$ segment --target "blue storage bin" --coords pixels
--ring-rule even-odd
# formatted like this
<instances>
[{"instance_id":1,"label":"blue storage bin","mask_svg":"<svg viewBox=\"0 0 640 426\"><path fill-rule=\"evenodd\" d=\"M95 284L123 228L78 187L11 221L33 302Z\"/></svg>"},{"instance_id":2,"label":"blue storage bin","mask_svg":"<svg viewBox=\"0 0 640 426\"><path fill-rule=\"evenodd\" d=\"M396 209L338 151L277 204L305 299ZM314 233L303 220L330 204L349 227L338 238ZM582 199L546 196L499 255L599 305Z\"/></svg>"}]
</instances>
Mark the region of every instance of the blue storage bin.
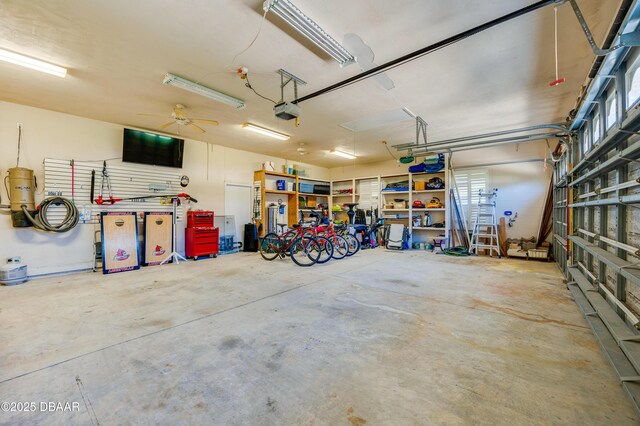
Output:
<instances>
[{"instance_id":1,"label":"blue storage bin","mask_svg":"<svg viewBox=\"0 0 640 426\"><path fill-rule=\"evenodd\" d=\"M314 191L314 185L309 183L301 183L303 182L299 183L299 192L308 193L313 193Z\"/></svg>"},{"instance_id":2,"label":"blue storage bin","mask_svg":"<svg viewBox=\"0 0 640 426\"><path fill-rule=\"evenodd\" d=\"M276 184L277 190L283 191L286 189L286 185L285 180L276 180Z\"/></svg>"}]
</instances>

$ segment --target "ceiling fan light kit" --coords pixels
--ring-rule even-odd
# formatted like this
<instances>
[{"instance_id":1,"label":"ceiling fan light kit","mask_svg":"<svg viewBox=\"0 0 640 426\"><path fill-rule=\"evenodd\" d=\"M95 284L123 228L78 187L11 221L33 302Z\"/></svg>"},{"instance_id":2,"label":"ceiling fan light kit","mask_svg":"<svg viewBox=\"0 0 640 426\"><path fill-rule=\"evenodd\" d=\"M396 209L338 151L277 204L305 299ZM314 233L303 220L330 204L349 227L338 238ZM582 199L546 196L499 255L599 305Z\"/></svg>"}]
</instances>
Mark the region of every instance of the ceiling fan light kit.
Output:
<instances>
[{"instance_id":1,"label":"ceiling fan light kit","mask_svg":"<svg viewBox=\"0 0 640 426\"><path fill-rule=\"evenodd\" d=\"M63 78L67 75L67 69L62 67L45 62L40 60L2 49L0 49L0 60L17 65L35 70L52 75Z\"/></svg>"},{"instance_id":2,"label":"ceiling fan light kit","mask_svg":"<svg viewBox=\"0 0 640 426\"><path fill-rule=\"evenodd\" d=\"M288 140L291 136L269 129L250 123L242 123L242 128L259 134L271 137L276 139L283 140Z\"/></svg>"},{"instance_id":3,"label":"ceiling fan light kit","mask_svg":"<svg viewBox=\"0 0 640 426\"><path fill-rule=\"evenodd\" d=\"M350 159L355 159L358 157L355 155L351 154L341 151L333 149L333 150L330 151L331 154L345 158Z\"/></svg>"},{"instance_id":4,"label":"ceiling fan light kit","mask_svg":"<svg viewBox=\"0 0 640 426\"><path fill-rule=\"evenodd\" d=\"M164 77L163 84L170 85L205 97L216 101L233 107L237 109L242 109L246 106L244 101L228 95L213 89L167 72Z\"/></svg>"},{"instance_id":5,"label":"ceiling fan light kit","mask_svg":"<svg viewBox=\"0 0 640 426\"><path fill-rule=\"evenodd\" d=\"M342 66L348 65L354 61L354 57L348 50L322 29L322 28L288 0L266 0L263 4L263 10L266 12L271 11L277 15L286 22L316 45L328 54Z\"/></svg>"}]
</instances>

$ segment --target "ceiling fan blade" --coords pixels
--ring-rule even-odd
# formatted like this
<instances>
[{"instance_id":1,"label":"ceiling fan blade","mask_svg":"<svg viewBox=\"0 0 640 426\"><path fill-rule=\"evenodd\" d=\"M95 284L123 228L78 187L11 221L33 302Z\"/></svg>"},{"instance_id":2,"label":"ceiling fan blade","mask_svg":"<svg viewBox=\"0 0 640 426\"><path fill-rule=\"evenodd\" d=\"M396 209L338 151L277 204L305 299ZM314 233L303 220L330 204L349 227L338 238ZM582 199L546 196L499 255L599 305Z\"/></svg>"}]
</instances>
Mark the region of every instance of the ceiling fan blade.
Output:
<instances>
[{"instance_id":1,"label":"ceiling fan blade","mask_svg":"<svg viewBox=\"0 0 640 426\"><path fill-rule=\"evenodd\" d=\"M165 123L160 126L159 125L159 129L163 129L166 128L175 123L174 121L170 121L170 122Z\"/></svg>"},{"instance_id":2,"label":"ceiling fan blade","mask_svg":"<svg viewBox=\"0 0 640 426\"><path fill-rule=\"evenodd\" d=\"M201 133L206 133L206 131L200 127L192 123L187 124L188 127L191 127L195 129Z\"/></svg>"},{"instance_id":3,"label":"ceiling fan blade","mask_svg":"<svg viewBox=\"0 0 640 426\"><path fill-rule=\"evenodd\" d=\"M215 126L219 125L219 122L214 120L204 119L195 118L191 119L192 122L196 122L204 124L214 125Z\"/></svg>"}]
</instances>

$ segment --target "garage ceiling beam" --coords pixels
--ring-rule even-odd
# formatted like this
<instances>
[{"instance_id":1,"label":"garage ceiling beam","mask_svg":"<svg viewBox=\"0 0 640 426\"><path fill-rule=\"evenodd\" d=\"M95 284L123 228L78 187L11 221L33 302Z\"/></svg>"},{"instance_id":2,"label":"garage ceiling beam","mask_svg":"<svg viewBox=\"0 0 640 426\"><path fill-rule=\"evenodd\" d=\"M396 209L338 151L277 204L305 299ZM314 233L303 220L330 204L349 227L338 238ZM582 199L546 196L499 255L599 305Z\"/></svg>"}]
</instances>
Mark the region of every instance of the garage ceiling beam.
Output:
<instances>
[{"instance_id":1,"label":"garage ceiling beam","mask_svg":"<svg viewBox=\"0 0 640 426\"><path fill-rule=\"evenodd\" d=\"M336 90L378 74L443 48L498 25L532 12L551 4L562 2L564 0L543 0L512 12L440 41L371 69L300 98L294 101L296 104L316 97L329 92Z\"/></svg>"}]
</instances>

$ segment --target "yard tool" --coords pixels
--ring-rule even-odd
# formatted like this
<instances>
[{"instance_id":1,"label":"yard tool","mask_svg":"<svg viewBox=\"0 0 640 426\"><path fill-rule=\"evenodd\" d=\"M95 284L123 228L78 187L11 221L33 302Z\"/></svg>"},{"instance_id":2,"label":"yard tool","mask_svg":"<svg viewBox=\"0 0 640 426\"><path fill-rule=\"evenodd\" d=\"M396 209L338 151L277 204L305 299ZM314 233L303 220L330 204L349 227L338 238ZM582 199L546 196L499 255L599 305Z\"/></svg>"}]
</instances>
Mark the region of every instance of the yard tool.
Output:
<instances>
[{"instance_id":1,"label":"yard tool","mask_svg":"<svg viewBox=\"0 0 640 426\"><path fill-rule=\"evenodd\" d=\"M95 183L95 170L92 170L91 175L91 180L90 199L92 205L94 202Z\"/></svg>"},{"instance_id":2,"label":"yard tool","mask_svg":"<svg viewBox=\"0 0 640 426\"><path fill-rule=\"evenodd\" d=\"M108 173L106 165L106 161L104 161L103 164L101 183L100 190L100 195L95 199L96 204L101 205L107 204L108 205L112 205L116 202L122 200L113 197L111 185L110 177ZM108 199L104 199L103 194L104 186L106 181L106 183L109 196Z\"/></svg>"}]
</instances>

